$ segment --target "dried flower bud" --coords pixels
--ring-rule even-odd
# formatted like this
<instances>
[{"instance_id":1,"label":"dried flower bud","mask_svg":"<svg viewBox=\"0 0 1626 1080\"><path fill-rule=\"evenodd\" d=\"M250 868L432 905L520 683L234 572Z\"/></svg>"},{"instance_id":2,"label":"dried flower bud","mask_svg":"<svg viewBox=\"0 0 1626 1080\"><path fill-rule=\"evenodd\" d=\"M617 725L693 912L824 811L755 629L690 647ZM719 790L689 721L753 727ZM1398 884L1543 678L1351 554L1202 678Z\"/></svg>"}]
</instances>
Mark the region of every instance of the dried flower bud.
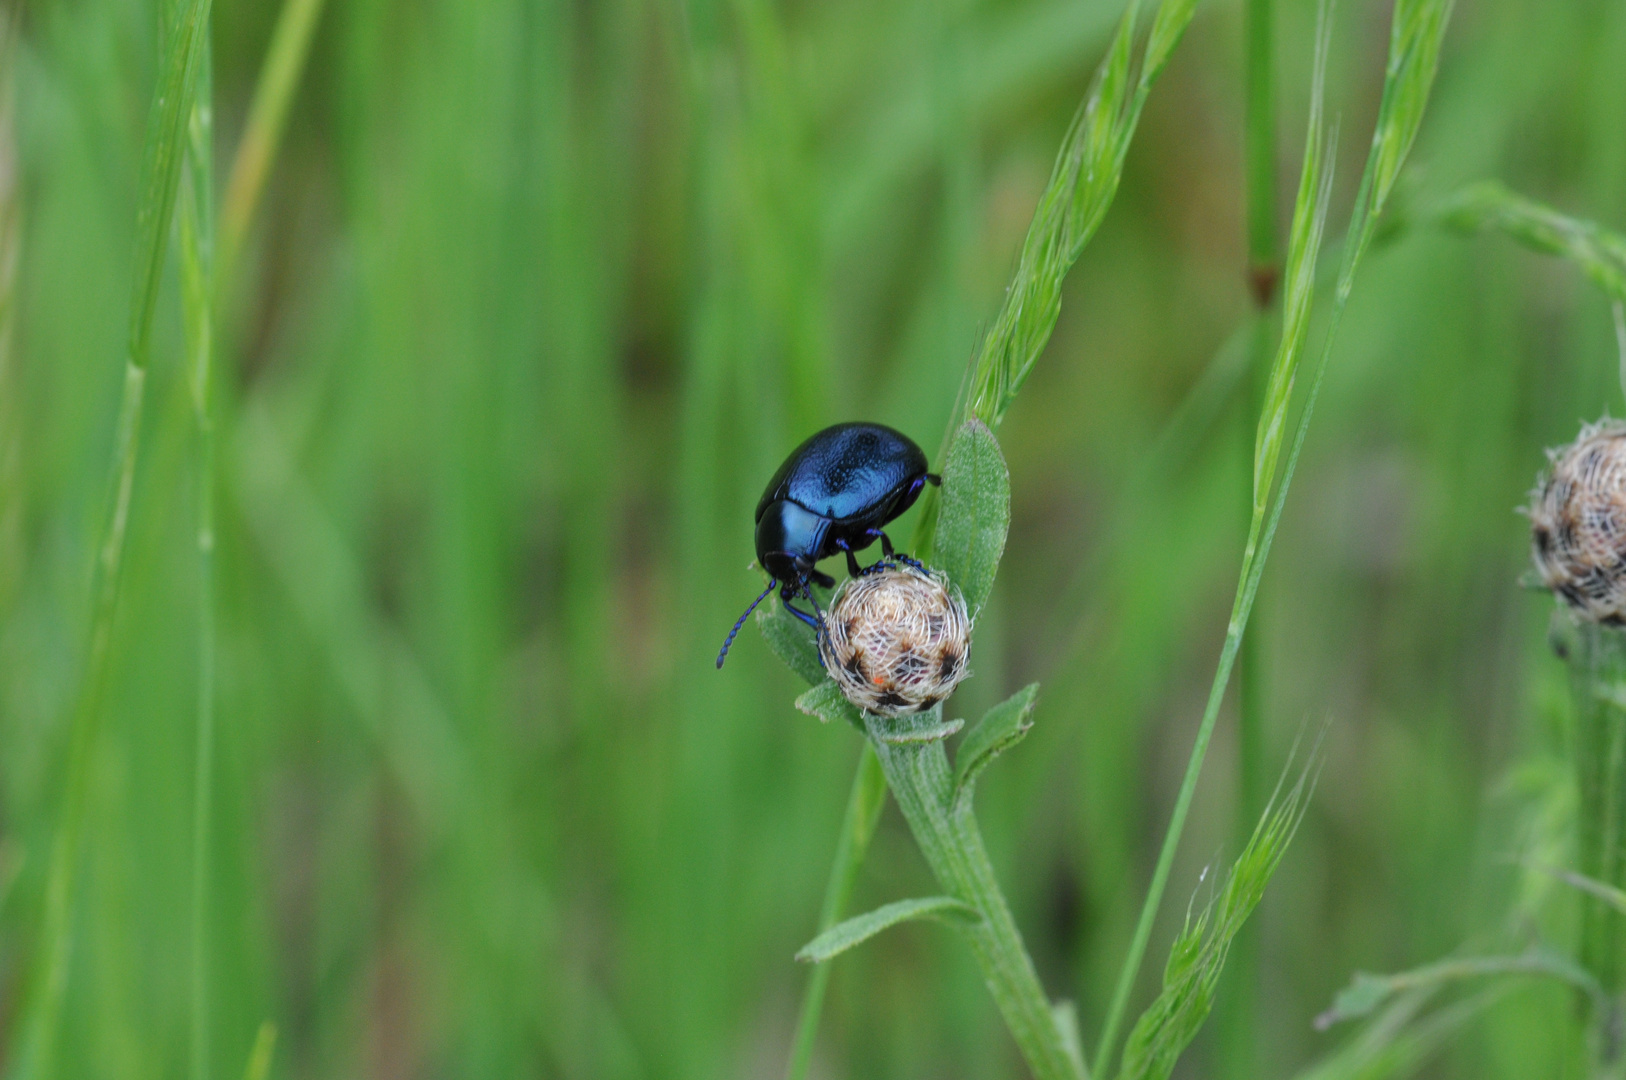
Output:
<instances>
[{"instance_id":1,"label":"dried flower bud","mask_svg":"<svg viewBox=\"0 0 1626 1080\"><path fill-rule=\"evenodd\" d=\"M963 598L938 575L900 566L845 581L833 600L826 619L827 634L821 636L820 652L826 666L847 698L860 708L879 715L895 716L929 709L948 696L968 673L970 619Z\"/></svg>"},{"instance_id":2,"label":"dried flower bud","mask_svg":"<svg viewBox=\"0 0 1626 1080\"><path fill-rule=\"evenodd\" d=\"M1528 514L1531 520L1533 560L1543 583L1586 619L1609 625L1626 624L1626 424L1607 419L1584 427L1574 444L1547 453L1553 468L1533 492Z\"/></svg>"}]
</instances>

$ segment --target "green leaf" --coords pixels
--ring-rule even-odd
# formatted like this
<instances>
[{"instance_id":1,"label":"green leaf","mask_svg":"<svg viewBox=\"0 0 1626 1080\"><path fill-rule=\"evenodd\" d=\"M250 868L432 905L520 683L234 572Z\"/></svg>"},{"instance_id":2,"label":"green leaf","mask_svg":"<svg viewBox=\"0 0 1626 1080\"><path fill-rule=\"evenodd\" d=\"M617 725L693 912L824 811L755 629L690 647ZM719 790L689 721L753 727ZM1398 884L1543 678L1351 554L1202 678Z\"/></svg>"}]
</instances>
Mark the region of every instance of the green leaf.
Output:
<instances>
[{"instance_id":1,"label":"green leaf","mask_svg":"<svg viewBox=\"0 0 1626 1080\"><path fill-rule=\"evenodd\" d=\"M954 804L959 805L963 799L969 799L978 775L994 758L1024 738L1032 726L1032 715L1040 685L1032 683L1018 691L1005 701L991 709L975 727L971 729L962 741L956 754L955 771Z\"/></svg>"},{"instance_id":2,"label":"green leaf","mask_svg":"<svg viewBox=\"0 0 1626 1080\"><path fill-rule=\"evenodd\" d=\"M972 906L952 897L939 896L898 901L844 921L817 936L796 954L796 959L805 962L821 963L902 922L925 918L932 918L950 925L973 925L981 921L981 914Z\"/></svg>"},{"instance_id":3,"label":"green leaf","mask_svg":"<svg viewBox=\"0 0 1626 1080\"><path fill-rule=\"evenodd\" d=\"M832 679L827 678L800 695L794 703L797 709L822 721L842 720L852 725L860 731L865 731L860 711L842 693L838 685Z\"/></svg>"},{"instance_id":4,"label":"green leaf","mask_svg":"<svg viewBox=\"0 0 1626 1080\"><path fill-rule=\"evenodd\" d=\"M973 621L990 593L1004 547L1010 519L1009 472L996 438L980 420L971 419L961 427L950 446L943 472L942 506L936 536L935 563L961 591Z\"/></svg>"},{"instance_id":5,"label":"green leaf","mask_svg":"<svg viewBox=\"0 0 1626 1080\"><path fill-rule=\"evenodd\" d=\"M772 651L794 672L813 686L825 681L828 677L819 658L815 634L811 628L784 609L782 602L776 595L769 604L760 607L755 617L760 632Z\"/></svg>"}]
</instances>

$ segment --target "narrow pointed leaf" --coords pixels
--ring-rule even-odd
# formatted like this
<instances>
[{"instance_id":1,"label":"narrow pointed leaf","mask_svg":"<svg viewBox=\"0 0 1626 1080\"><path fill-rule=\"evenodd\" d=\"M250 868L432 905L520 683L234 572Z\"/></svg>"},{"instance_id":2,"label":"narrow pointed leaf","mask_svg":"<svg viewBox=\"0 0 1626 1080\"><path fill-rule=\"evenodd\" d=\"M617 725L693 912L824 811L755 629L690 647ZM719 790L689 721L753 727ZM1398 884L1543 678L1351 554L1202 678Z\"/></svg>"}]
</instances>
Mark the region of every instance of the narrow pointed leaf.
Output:
<instances>
[{"instance_id":1,"label":"narrow pointed leaf","mask_svg":"<svg viewBox=\"0 0 1626 1080\"><path fill-rule=\"evenodd\" d=\"M760 607L755 617L760 632L772 651L794 672L810 684L816 685L827 680L827 676L819 657L814 633L812 629L785 610L781 601L776 597L771 602Z\"/></svg>"},{"instance_id":2,"label":"narrow pointed leaf","mask_svg":"<svg viewBox=\"0 0 1626 1080\"><path fill-rule=\"evenodd\" d=\"M797 709L824 722L841 720L853 725L860 731L864 730L862 717L859 710L842 694L837 684L829 678L825 679L800 695L794 703Z\"/></svg>"},{"instance_id":3,"label":"narrow pointed leaf","mask_svg":"<svg viewBox=\"0 0 1626 1080\"><path fill-rule=\"evenodd\" d=\"M971 925L981 921L981 916L972 906L952 897L936 896L895 902L839 923L812 940L796 954L796 959L806 962L820 963L830 959L893 926L906 921L930 918L952 925Z\"/></svg>"},{"instance_id":4,"label":"narrow pointed leaf","mask_svg":"<svg viewBox=\"0 0 1626 1080\"><path fill-rule=\"evenodd\" d=\"M956 804L969 797L979 774L995 757L1021 740L1032 727L1032 713L1035 706L1039 685L1035 683L1022 688L1005 701L991 709L975 727L971 729L962 741L956 755L954 800Z\"/></svg>"}]
</instances>

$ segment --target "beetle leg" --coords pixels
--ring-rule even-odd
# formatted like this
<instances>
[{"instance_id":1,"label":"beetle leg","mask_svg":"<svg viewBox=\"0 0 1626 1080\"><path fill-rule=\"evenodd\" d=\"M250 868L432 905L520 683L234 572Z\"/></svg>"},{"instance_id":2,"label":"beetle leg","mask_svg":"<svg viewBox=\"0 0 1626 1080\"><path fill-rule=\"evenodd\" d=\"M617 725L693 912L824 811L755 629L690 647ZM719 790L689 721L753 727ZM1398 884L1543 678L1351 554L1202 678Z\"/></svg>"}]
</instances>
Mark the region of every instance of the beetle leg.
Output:
<instances>
[{"instance_id":1,"label":"beetle leg","mask_svg":"<svg viewBox=\"0 0 1626 1080\"><path fill-rule=\"evenodd\" d=\"M867 571L860 567L857 561L852 548L845 539L838 538L835 542L838 548L845 554L848 571L850 576L855 578L863 575Z\"/></svg>"},{"instance_id":2,"label":"beetle leg","mask_svg":"<svg viewBox=\"0 0 1626 1080\"><path fill-rule=\"evenodd\" d=\"M795 606L791 602L800 595L800 591L793 583L786 583L782 585L780 593L783 607L799 619L817 631L822 631L822 624L815 615Z\"/></svg>"},{"instance_id":3,"label":"beetle leg","mask_svg":"<svg viewBox=\"0 0 1626 1080\"><path fill-rule=\"evenodd\" d=\"M935 486L941 486L942 481L940 475L928 473L924 475L927 480Z\"/></svg>"},{"instance_id":4,"label":"beetle leg","mask_svg":"<svg viewBox=\"0 0 1626 1080\"><path fill-rule=\"evenodd\" d=\"M881 539L883 546L883 555L873 563L857 572L853 576L862 576L872 574L892 567L891 561L893 554L890 542L885 533L880 529L871 527L866 530L865 535L866 541L871 541L877 538Z\"/></svg>"},{"instance_id":5,"label":"beetle leg","mask_svg":"<svg viewBox=\"0 0 1626 1080\"><path fill-rule=\"evenodd\" d=\"M899 562L914 569L924 572L926 567L920 562L907 555L900 554L895 551L889 538L883 530L877 529L869 529L870 535L877 537L881 540L883 551L883 558L870 568L872 571L891 561Z\"/></svg>"},{"instance_id":6,"label":"beetle leg","mask_svg":"<svg viewBox=\"0 0 1626 1080\"><path fill-rule=\"evenodd\" d=\"M787 582L783 584L781 591L782 607L815 630L816 640L821 646L826 635L823 613L805 575L800 581L795 583ZM800 596L805 596L813 606L815 613L809 613L795 606L790 602ZM824 666L823 651L820 646L818 650L821 666Z\"/></svg>"}]
</instances>

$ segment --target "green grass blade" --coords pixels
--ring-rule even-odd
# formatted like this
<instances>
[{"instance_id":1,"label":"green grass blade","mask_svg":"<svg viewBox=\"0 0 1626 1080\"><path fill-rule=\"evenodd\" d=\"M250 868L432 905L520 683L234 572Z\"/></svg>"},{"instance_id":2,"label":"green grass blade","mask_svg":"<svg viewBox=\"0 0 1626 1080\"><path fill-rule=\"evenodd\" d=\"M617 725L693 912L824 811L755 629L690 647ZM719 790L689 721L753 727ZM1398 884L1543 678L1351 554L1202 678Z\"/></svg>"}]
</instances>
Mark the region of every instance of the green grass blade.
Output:
<instances>
[{"instance_id":1,"label":"green grass blade","mask_svg":"<svg viewBox=\"0 0 1626 1080\"><path fill-rule=\"evenodd\" d=\"M819 925L821 933L836 924L851 897L858 873L885 805L887 790L884 773L872 747L866 741L852 786L821 910ZM819 964L809 976L786 1074L788 1080L802 1080L807 1075L831 968Z\"/></svg>"},{"instance_id":2,"label":"green grass blade","mask_svg":"<svg viewBox=\"0 0 1626 1080\"><path fill-rule=\"evenodd\" d=\"M1418 133L1437 71L1439 54L1455 0L1396 0L1391 20L1390 45L1378 118L1346 240L1337 293L1339 305L1347 300L1356 267L1375 234L1380 217Z\"/></svg>"},{"instance_id":3,"label":"green grass blade","mask_svg":"<svg viewBox=\"0 0 1626 1080\"><path fill-rule=\"evenodd\" d=\"M15 1077L45 1077L53 1074L56 1033L67 982L74 918L74 881L89 795L90 775L99 731L131 498L139 452L139 436L152 329L174 207L199 66L208 27L210 0L178 0L165 44L151 106L141 174L128 342L114 453L113 480L103 537L95 564L90 639L70 724L66 782L47 870L44 919L22 1023L22 1042L8 1072Z\"/></svg>"},{"instance_id":4,"label":"green grass blade","mask_svg":"<svg viewBox=\"0 0 1626 1080\"><path fill-rule=\"evenodd\" d=\"M1088 94L1065 138L1023 246L1016 271L1001 308L985 337L972 373L964 417L981 419L988 427L996 429L1047 342L1060 311L1062 280L1099 226L1116 193L1126 154L1152 85L1194 14L1195 0L1165 0L1159 6L1143 57L1139 79L1133 76L1133 42L1138 3L1130 3Z\"/></svg>"},{"instance_id":5,"label":"green grass blade","mask_svg":"<svg viewBox=\"0 0 1626 1080\"><path fill-rule=\"evenodd\" d=\"M1268 383L1256 437L1251 524L1230 624L1206 707L1142 910L1109 1007L1094 1072L1105 1075L1167 880L1246 622L1264 558L1259 545L1294 381L1307 332L1332 167L1331 151L1323 116L1323 88L1331 28L1330 5L1321 4L1308 129L1288 255L1283 334Z\"/></svg>"},{"instance_id":6,"label":"green grass blade","mask_svg":"<svg viewBox=\"0 0 1626 1080\"><path fill-rule=\"evenodd\" d=\"M944 449L962 421L974 418L996 430L1046 344L1060 314L1062 281L1098 228L1117 192L1127 152L1149 92L1194 14L1195 0L1165 0L1159 5L1137 79L1134 73L1134 33L1140 0L1131 0L1087 93L1065 136L1028 230L1010 286L968 372L962 402L945 436ZM935 491L927 490L912 546L918 557L931 558L940 504Z\"/></svg>"},{"instance_id":7,"label":"green grass blade","mask_svg":"<svg viewBox=\"0 0 1626 1080\"><path fill-rule=\"evenodd\" d=\"M1255 306L1263 310L1271 305L1279 272L1276 233L1276 122L1274 96L1274 0L1247 0L1244 10L1245 57L1244 119L1245 185L1249 275Z\"/></svg>"},{"instance_id":8,"label":"green grass blade","mask_svg":"<svg viewBox=\"0 0 1626 1080\"><path fill-rule=\"evenodd\" d=\"M1418 131L1437 70L1439 53L1453 0L1396 0L1384 89L1371 149L1344 244L1344 258L1316 373L1302 409L1291 454L1262 522L1271 477L1260 478L1258 465L1274 467L1282 440L1270 410L1286 407L1297 362L1277 359L1256 444L1254 512L1235 604L1208 701L1149 891L1114 994L1097 1060L1097 1073L1110 1059L1111 1045L1141 962L1206 751L1315 406L1331 348L1352 287L1354 275ZM1296 227L1289 248L1289 312L1293 305L1293 279L1297 276L1306 290L1313 287L1313 267L1295 272L1294 261L1312 253L1307 242L1315 233ZM1319 38L1316 84L1322 83L1329 15L1323 3ZM1312 109L1312 137L1307 141L1306 162L1314 151L1318 118ZM1326 197L1322 185L1301 184L1300 199L1314 189ZM1284 322L1283 350L1294 337L1290 322ZM1303 218L1296 206L1295 223Z\"/></svg>"},{"instance_id":9,"label":"green grass blade","mask_svg":"<svg viewBox=\"0 0 1626 1080\"><path fill-rule=\"evenodd\" d=\"M1598 899L1622 914L1626 914L1626 891L1583 874L1561 868L1526 862L1526 866L1545 873L1569 886Z\"/></svg>"},{"instance_id":10,"label":"green grass blade","mask_svg":"<svg viewBox=\"0 0 1626 1080\"><path fill-rule=\"evenodd\" d=\"M214 220L213 216L212 55L206 40L189 117L185 174L178 217L184 330L188 356L197 452L198 655L198 682L194 751L190 961L190 1070L193 1080L202 1080L211 1075L210 1056L209 928L215 709L214 540L214 428L212 406L214 319L213 292Z\"/></svg>"},{"instance_id":11,"label":"green grass blade","mask_svg":"<svg viewBox=\"0 0 1626 1080\"><path fill-rule=\"evenodd\" d=\"M322 9L323 0L286 0L280 12L223 197L220 226L221 242L220 272L224 278L232 273L279 145L289 107L294 96L308 54L310 42Z\"/></svg>"},{"instance_id":12,"label":"green grass blade","mask_svg":"<svg viewBox=\"0 0 1626 1080\"><path fill-rule=\"evenodd\" d=\"M1269 805L1213 904L1188 923L1172 947L1161 993L1141 1016L1127 1039L1119 1080L1165 1080L1213 1008L1218 983L1233 941L1263 896L1306 811L1319 767L1318 753L1314 753L1287 794Z\"/></svg>"},{"instance_id":13,"label":"green grass blade","mask_svg":"<svg viewBox=\"0 0 1626 1080\"><path fill-rule=\"evenodd\" d=\"M899 923L919 919L931 918L953 925L974 924L982 920L977 909L953 897L939 896L893 902L867 913L843 921L821 934L797 952L796 959L806 962L822 963Z\"/></svg>"},{"instance_id":14,"label":"green grass blade","mask_svg":"<svg viewBox=\"0 0 1626 1080\"><path fill-rule=\"evenodd\" d=\"M243 1073L243 1080L266 1080L269 1074L274 1055L277 1038L277 1026L269 1020L265 1020L259 1027Z\"/></svg>"}]
</instances>

